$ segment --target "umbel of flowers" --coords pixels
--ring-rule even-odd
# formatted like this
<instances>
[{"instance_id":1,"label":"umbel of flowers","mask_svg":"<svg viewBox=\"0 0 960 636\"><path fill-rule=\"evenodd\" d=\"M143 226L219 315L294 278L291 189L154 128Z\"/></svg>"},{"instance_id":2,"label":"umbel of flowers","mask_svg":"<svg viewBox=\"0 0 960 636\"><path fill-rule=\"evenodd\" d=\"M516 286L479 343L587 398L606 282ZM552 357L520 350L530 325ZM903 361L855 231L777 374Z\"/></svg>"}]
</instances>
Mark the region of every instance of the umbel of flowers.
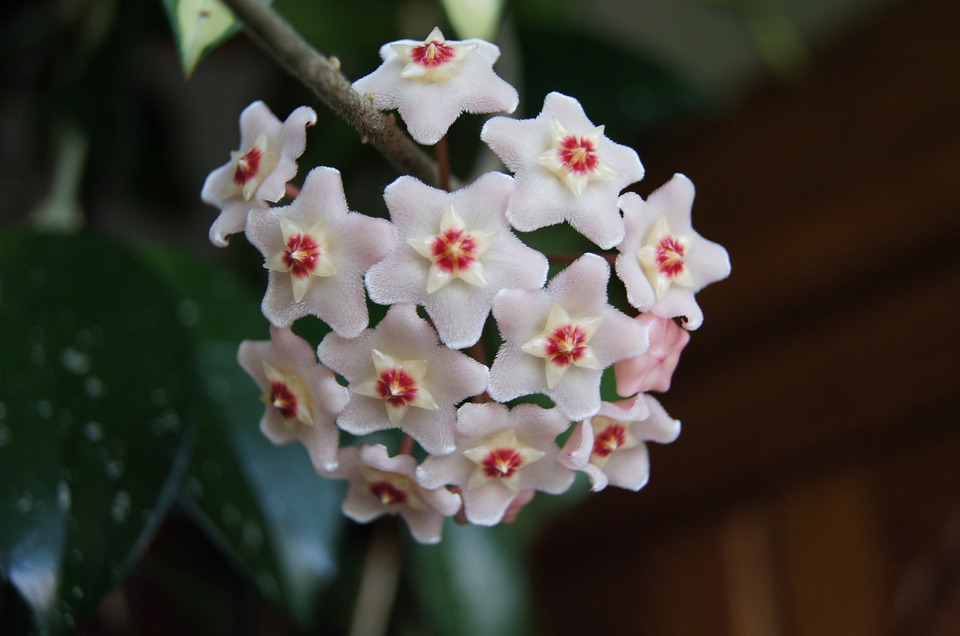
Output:
<instances>
[{"instance_id":1,"label":"umbel of flowers","mask_svg":"<svg viewBox=\"0 0 960 636\"><path fill-rule=\"evenodd\" d=\"M226 245L229 235L243 232L262 254L268 281L261 308L270 325L271 340L241 343L238 361L258 385L265 406L260 429L274 443L302 442L320 476L349 481L343 512L359 523L398 513L421 543L439 542L444 518L491 526L511 517L539 491L556 494L569 489L577 471L586 473L594 491L610 485L637 491L648 482L647 441L673 442L681 427L648 392L667 390L681 351L704 318L694 293L731 272L726 250L692 230L693 184L680 174L645 199L625 190L645 173L636 151L609 140L574 98L551 92L536 118L521 120L498 115L485 123L480 136L510 171L485 174L455 192L438 189L403 175L383 191L389 220L349 210L338 170L328 167L312 168L292 202L279 206L317 116L304 105L281 122L259 101L240 114L241 147L205 180L201 198L221 209L209 235L215 245ZM423 144L437 144L461 113L513 112L518 102L516 91L492 71L500 49L482 40L450 41L436 28L424 41L400 40L381 47L382 65L352 86L379 109L397 109L413 139ZM595 244L597 252L553 259L567 265L548 279L550 257L525 244L523 233L564 222ZM320 343L308 343L290 330L293 322L311 315L333 329ZM612 366L620 401L606 403L601 396L601 377ZM365 435L384 430L399 430L397 448L362 442ZM612 270L631 307L615 308L606 298ZM379 323L370 325L367 300L388 307ZM350 433L360 445L340 446L340 430ZM500 342L491 362L484 348Z\"/></svg>"}]
</instances>

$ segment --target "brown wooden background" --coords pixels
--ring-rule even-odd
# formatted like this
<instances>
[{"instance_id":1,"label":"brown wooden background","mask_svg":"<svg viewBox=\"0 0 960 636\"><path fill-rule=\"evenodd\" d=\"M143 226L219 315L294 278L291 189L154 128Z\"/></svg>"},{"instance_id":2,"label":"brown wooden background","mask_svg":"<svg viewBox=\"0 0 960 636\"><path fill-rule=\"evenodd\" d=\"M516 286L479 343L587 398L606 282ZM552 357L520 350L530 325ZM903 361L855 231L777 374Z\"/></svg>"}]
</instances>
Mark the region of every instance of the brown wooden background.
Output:
<instances>
[{"instance_id":1,"label":"brown wooden background","mask_svg":"<svg viewBox=\"0 0 960 636\"><path fill-rule=\"evenodd\" d=\"M610 489L557 520L538 549L534 572L538 598L551 634L853 636L883 634L960 634L960 143L960 4L954 0L917 0L885 14L816 58L809 74L794 85L763 89L735 113L695 131L679 131L642 158L650 171L641 190L645 195L676 171L686 172L699 187L693 222L701 234L728 247L734 276L699 295L707 319L686 351L664 404L685 426L677 443L652 449L652 482L638 495Z\"/></svg>"}]
</instances>

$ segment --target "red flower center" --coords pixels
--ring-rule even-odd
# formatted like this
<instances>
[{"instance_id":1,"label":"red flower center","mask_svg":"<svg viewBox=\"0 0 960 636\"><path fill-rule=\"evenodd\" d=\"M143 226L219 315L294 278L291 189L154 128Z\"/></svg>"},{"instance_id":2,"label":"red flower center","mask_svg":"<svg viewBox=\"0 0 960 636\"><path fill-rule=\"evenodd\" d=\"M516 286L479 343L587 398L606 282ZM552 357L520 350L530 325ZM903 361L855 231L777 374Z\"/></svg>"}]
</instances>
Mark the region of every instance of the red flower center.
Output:
<instances>
[{"instance_id":1,"label":"red flower center","mask_svg":"<svg viewBox=\"0 0 960 636\"><path fill-rule=\"evenodd\" d=\"M467 269L475 262L478 248L475 238L463 229L447 229L435 238L432 248L432 252L436 265L448 273L453 273Z\"/></svg>"},{"instance_id":2,"label":"red flower center","mask_svg":"<svg viewBox=\"0 0 960 636\"><path fill-rule=\"evenodd\" d=\"M237 160L237 166L233 178L233 182L239 187L241 187L258 174L262 157L262 151L258 148L254 147Z\"/></svg>"},{"instance_id":3,"label":"red flower center","mask_svg":"<svg viewBox=\"0 0 960 636\"><path fill-rule=\"evenodd\" d=\"M553 330L549 335L546 347L547 358L559 366L566 366L575 362L582 358L587 349L586 343L588 338L585 332L578 326L571 324L567 324Z\"/></svg>"},{"instance_id":4,"label":"red flower center","mask_svg":"<svg viewBox=\"0 0 960 636\"><path fill-rule=\"evenodd\" d=\"M270 404L278 410L284 419L294 419L297 415L298 409L298 405L296 396L284 382L271 382L269 398Z\"/></svg>"},{"instance_id":5,"label":"red flower center","mask_svg":"<svg viewBox=\"0 0 960 636\"><path fill-rule=\"evenodd\" d=\"M415 47L411 51L411 57L412 61L427 68L436 68L448 62L454 58L456 52L454 47L445 43L436 41L431 41Z\"/></svg>"},{"instance_id":6,"label":"red flower center","mask_svg":"<svg viewBox=\"0 0 960 636\"><path fill-rule=\"evenodd\" d=\"M579 137L575 135L568 135L561 140L557 150L561 161L568 171L578 174L585 174L595 171L599 162L594 142L586 137Z\"/></svg>"},{"instance_id":7,"label":"red flower center","mask_svg":"<svg viewBox=\"0 0 960 636\"><path fill-rule=\"evenodd\" d=\"M621 424L612 424L595 436L592 453L600 457L607 457L626 443L626 428Z\"/></svg>"},{"instance_id":8,"label":"red flower center","mask_svg":"<svg viewBox=\"0 0 960 636\"><path fill-rule=\"evenodd\" d=\"M684 269L684 260L685 248L682 242L675 238L668 235L659 240L656 247L656 265L660 273L669 277L674 277L682 273Z\"/></svg>"},{"instance_id":9,"label":"red flower center","mask_svg":"<svg viewBox=\"0 0 960 636\"><path fill-rule=\"evenodd\" d=\"M490 478L511 478L523 464L523 459L519 452L513 448L496 448L489 453L480 464L483 470L484 475Z\"/></svg>"},{"instance_id":10,"label":"red flower center","mask_svg":"<svg viewBox=\"0 0 960 636\"><path fill-rule=\"evenodd\" d=\"M296 234L289 237L283 257L284 264L294 276L301 277L309 276L315 269L321 254L318 244L314 238L308 234Z\"/></svg>"},{"instance_id":11,"label":"red flower center","mask_svg":"<svg viewBox=\"0 0 960 636\"><path fill-rule=\"evenodd\" d=\"M388 481L382 480L370 484L369 489L371 493L376 497L385 505L398 505L407 503L408 497L406 493L398 488Z\"/></svg>"},{"instance_id":12,"label":"red flower center","mask_svg":"<svg viewBox=\"0 0 960 636\"><path fill-rule=\"evenodd\" d=\"M416 399L418 392L416 381L406 372L398 368L392 368L381 373L377 382L377 392L390 406L399 407L412 402Z\"/></svg>"}]
</instances>

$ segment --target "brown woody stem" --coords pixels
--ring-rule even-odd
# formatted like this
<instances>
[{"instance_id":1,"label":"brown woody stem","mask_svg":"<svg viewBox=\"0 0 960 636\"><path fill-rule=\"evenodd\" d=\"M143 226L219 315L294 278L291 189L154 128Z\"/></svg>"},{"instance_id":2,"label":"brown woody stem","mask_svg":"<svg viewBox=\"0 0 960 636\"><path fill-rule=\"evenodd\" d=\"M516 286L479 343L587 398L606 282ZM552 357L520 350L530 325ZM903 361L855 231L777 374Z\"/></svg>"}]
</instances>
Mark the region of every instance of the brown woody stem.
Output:
<instances>
[{"instance_id":1,"label":"brown woody stem","mask_svg":"<svg viewBox=\"0 0 960 636\"><path fill-rule=\"evenodd\" d=\"M269 6L257 0L222 0L245 25L247 31L261 47L292 75L299 79L319 97L321 101L356 129L364 143L371 143L401 172L412 175L429 184L440 187L439 175L436 165L419 146L400 130L392 119L374 108L371 102L353 90L350 83L339 70L340 65L317 52L280 16Z\"/></svg>"}]
</instances>

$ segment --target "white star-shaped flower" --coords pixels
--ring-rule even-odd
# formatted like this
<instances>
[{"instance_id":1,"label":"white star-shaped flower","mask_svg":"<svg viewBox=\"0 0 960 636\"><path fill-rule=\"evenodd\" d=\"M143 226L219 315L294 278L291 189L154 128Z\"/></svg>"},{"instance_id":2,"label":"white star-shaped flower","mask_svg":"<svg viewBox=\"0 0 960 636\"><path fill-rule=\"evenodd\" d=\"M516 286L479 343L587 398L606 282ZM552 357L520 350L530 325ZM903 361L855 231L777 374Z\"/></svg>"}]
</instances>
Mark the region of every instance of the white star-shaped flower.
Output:
<instances>
[{"instance_id":1,"label":"white star-shaped flower","mask_svg":"<svg viewBox=\"0 0 960 636\"><path fill-rule=\"evenodd\" d=\"M378 444L342 448L339 455L339 466L335 472L325 475L349 480L350 486L342 506L343 514L359 523L367 523L385 514L399 514L407 524L416 540L421 543L433 544L440 541L444 517L452 516L461 508L460 496L443 487L427 488L420 485L416 478L416 462L411 455L389 456L386 448Z\"/></svg>"},{"instance_id":2,"label":"white star-shaped flower","mask_svg":"<svg viewBox=\"0 0 960 636\"><path fill-rule=\"evenodd\" d=\"M245 108L240 117L240 150L231 152L231 160L209 174L202 188L201 197L203 201L220 208L221 212L210 228L209 238L217 246L227 246L230 235L244 231L249 210L265 210L284 196L286 185L297 173L296 159L304 152L306 140L306 128L316 123L316 112L311 108L304 106L295 109L282 124L263 102L257 101Z\"/></svg>"},{"instance_id":3,"label":"white star-shaped flower","mask_svg":"<svg viewBox=\"0 0 960 636\"><path fill-rule=\"evenodd\" d=\"M513 233L503 214L513 190L513 178L501 173L487 173L464 189L450 193L430 187L411 177L401 177L385 189L384 197L400 239L395 250L367 273L366 282L371 299L380 304L411 303L422 305L434 323L442 341L450 347L459 349L471 346L478 341L496 293L503 288L538 289L545 283L548 267L547 257L522 243Z\"/></svg>"},{"instance_id":4,"label":"white star-shaped flower","mask_svg":"<svg viewBox=\"0 0 960 636\"><path fill-rule=\"evenodd\" d=\"M729 256L723 247L700 236L691 226L691 214L695 191L693 184L683 175L677 174L671 180L651 194L646 201L634 193L626 193L620 197L620 206L623 211L626 230L625 238L618 248L620 253L616 261L616 272L626 287L628 302L641 311L649 311L666 318L683 317L683 327L691 331L699 328L703 321L703 314L694 295L707 284L727 278L731 270Z\"/></svg>"},{"instance_id":5,"label":"white star-shaped flower","mask_svg":"<svg viewBox=\"0 0 960 636\"><path fill-rule=\"evenodd\" d=\"M381 110L397 109L410 134L418 143L432 145L438 142L461 113L513 112L518 104L518 95L514 88L495 74L492 67L501 53L496 45L477 39L458 41L446 40L436 27L424 41L402 40L384 45L379 51L384 63L372 73L354 82L353 87L359 94L371 96L375 107Z\"/></svg>"},{"instance_id":6,"label":"white star-shaped flower","mask_svg":"<svg viewBox=\"0 0 960 636\"><path fill-rule=\"evenodd\" d=\"M351 340L331 333L327 335L318 347L318 356L323 363L346 378L349 384L350 400L336 421L341 428L357 436L391 428L400 428L430 453L443 454L453 451L453 434L456 404L487 389L488 368L464 354L442 345L432 327L417 315L415 305L399 304L391 307L382 321L373 329L367 329Z\"/></svg>"},{"instance_id":7,"label":"white star-shaped flower","mask_svg":"<svg viewBox=\"0 0 960 636\"><path fill-rule=\"evenodd\" d=\"M640 394L630 399L614 403L604 402L597 414L579 423L561 451L560 462L572 469L583 471L589 476L594 491L603 490L608 484L635 491L646 485L649 477L649 456L645 442L671 443L679 436L681 426L680 422L670 417L657 400L647 395Z\"/></svg>"},{"instance_id":8,"label":"white star-shaped flower","mask_svg":"<svg viewBox=\"0 0 960 636\"><path fill-rule=\"evenodd\" d=\"M586 254L553 278L544 290L503 290L494 298L493 313L504 341L490 370L489 394L497 401L504 402L532 393L545 393L573 421L595 414L600 406L600 383L603 369L620 360L641 355L648 347L648 335L645 327L608 304L606 291L610 270L605 260L593 254Z\"/></svg>"},{"instance_id":9,"label":"white star-shaped flower","mask_svg":"<svg viewBox=\"0 0 960 636\"><path fill-rule=\"evenodd\" d=\"M339 434L335 418L347 403L348 397L346 389L338 384L333 373L318 363L312 346L288 329L271 328L271 341L242 341L238 351L238 360L242 368L253 378L260 388L266 407L260 422L261 431L273 443L279 445L297 440L304 444L317 471L335 469Z\"/></svg>"},{"instance_id":10,"label":"white star-shaped flower","mask_svg":"<svg viewBox=\"0 0 960 636\"><path fill-rule=\"evenodd\" d=\"M396 232L388 221L349 211L344 196L340 173L332 168L319 167L310 172L298 197L288 206L273 208L250 217L246 236L261 251L265 260L264 267L270 271L267 291L262 302L263 313L273 325L285 326L308 314L317 316L343 337L354 337L369 324L363 275L395 247Z\"/></svg>"},{"instance_id":11,"label":"white star-shaped flower","mask_svg":"<svg viewBox=\"0 0 960 636\"><path fill-rule=\"evenodd\" d=\"M446 485L459 486L467 518L471 523L488 526L499 523L511 504L518 499L529 498L531 491L537 490L555 494L565 492L572 483L573 473L559 463L556 438L569 427L569 420L559 410L524 404L509 410L505 405L494 403L467 403L458 410L456 433L456 451L444 456L429 456L417 470L418 481L425 487L434 488Z\"/></svg>"},{"instance_id":12,"label":"white star-shaped flower","mask_svg":"<svg viewBox=\"0 0 960 636\"><path fill-rule=\"evenodd\" d=\"M595 126L586 116L579 101L556 92L547 95L541 113L534 119L519 120L495 116L483 126L481 137L516 176L516 191L506 216L517 230L529 231L566 221L579 232L602 248L609 250L623 239L624 227L617 205L618 194L627 186L643 178L644 169L635 151L609 140L603 133L604 126Z\"/></svg>"}]
</instances>

